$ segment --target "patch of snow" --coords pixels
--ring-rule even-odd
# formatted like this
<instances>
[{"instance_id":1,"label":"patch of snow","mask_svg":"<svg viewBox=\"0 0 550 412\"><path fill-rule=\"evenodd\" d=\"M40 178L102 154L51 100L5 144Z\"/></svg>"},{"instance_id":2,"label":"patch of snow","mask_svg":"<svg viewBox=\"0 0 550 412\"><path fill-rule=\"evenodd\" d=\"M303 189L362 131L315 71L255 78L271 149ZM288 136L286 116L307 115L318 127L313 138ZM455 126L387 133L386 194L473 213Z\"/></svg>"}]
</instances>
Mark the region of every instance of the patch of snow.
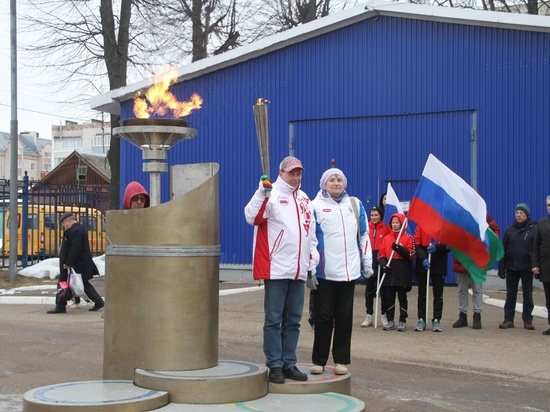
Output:
<instances>
[{"instance_id":1,"label":"patch of snow","mask_svg":"<svg viewBox=\"0 0 550 412\"><path fill-rule=\"evenodd\" d=\"M40 261L36 264L27 267L23 269L18 272L21 276L27 277L40 278L48 278L53 280L59 277L59 258L51 258ZM100 276L105 276L105 255L106 254L93 258L93 259L98 269Z\"/></svg>"}]
</instances>

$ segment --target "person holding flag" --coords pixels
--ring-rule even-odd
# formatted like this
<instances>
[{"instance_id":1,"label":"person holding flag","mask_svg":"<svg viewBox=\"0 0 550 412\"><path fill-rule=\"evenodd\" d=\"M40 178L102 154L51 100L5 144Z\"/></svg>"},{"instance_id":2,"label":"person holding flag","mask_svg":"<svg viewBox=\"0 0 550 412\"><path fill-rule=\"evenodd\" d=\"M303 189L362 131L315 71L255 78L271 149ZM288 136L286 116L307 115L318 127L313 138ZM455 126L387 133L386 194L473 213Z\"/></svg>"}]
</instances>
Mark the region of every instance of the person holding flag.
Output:
<instances>
[{"instance_id":1,"label":"person holding flag","mask_svg":"<svg viewBox=\"0 0 550 412\"><path fill-rule=\"evenodd\" d=\"M468 327L467 315L469 295L468 289L472 288L473 323L472 328L477 330L482 328L481 320L481 316L483 300L483 293L482 282L476 281L471 274L455 255L454 257L452 267L458 282L459 313L459 317L457 321L452 324L453 328L457 328ZM488 212L486 214L486 221L489 227L498 238L500 235L500 227Z\"/></svg>"},{"instance_id":2,"label":"person holding flag","mask_svg":"<svg viewBox=\"0 0 550 412\"><path fill-rule=\"evenodd\" d=\"M459 319L453 325L454 329L467 326L468 288L472 286L473 294L474 320L473 329L481 329L482 283L486 278L486 274L504 255L503 245L499 238L500 228L487 212L486 203L476 190L475 190L434 156L430 153L409 209L408 216L420 226L432 238L448 246L456 260L452 265L458 279L459 311Z\"/></svg>"},{"instance_id":3,"label":"person holding flag","mask_svg":"<svg viewBox=\"0 0 550 412\"><path fill-rule=\"evenodd\" d=\"M443 301L444 281L447 271L448 254L449 250L446 245L433 240L421 227L417 226L414 237L415 245L416 261L415 270L418 280L418 322L415 331L422 331L426 329L427 315L428 308L427 303L427 299L429 280L430 278L432 283L433 303L432 331L437 332L442 332L441 323L443 308Z\"/></svg>"},{"instance_id":4,"label":"person holding flag","mask_svg":"<svg viewBox=\"0 0 550 412\"><path fill-rule=\"evenodd\" d=\"M388 331L395 330L395 325L394 321L395 313L395 299L397 294L400 306L398 330L400 333L406 331L406 322L408 315L408 307L407 292L411 290L412 284L412 259L414 256L414 240L406 231L406 217L401 213L394 213L391 217L390 221L391 233L385 236L379 251L379 263L384 274L381 282L386 288L387 311L386 313L388 323L382 329ZM389 201L386 206L386 212L388 210Z\"/></svg>"},{"instance_id":5,"label":"person holding flag","mask_svg":"<svg viewBox=\"0 0 550 412\"><path fill-rule=\"evenodd\" d=\"M381 246L383 238L390 233L390 228L383 223L384 211L381 207L375 206L370 210L369 233L369 238L372 250L372 267L375 274L377 274L376 278L373 276L365 280L365 306L367 315L360 327L367 327L371 326L373 322L374 306L374 298L376 290L380 290L378 294L381 299L381 304L382 324L384 327L387 323L387 304L385 294L386 290L382 288L378 289L380 280L380 268L378 260L378 252Z\"/></svg>"}]
</instances>

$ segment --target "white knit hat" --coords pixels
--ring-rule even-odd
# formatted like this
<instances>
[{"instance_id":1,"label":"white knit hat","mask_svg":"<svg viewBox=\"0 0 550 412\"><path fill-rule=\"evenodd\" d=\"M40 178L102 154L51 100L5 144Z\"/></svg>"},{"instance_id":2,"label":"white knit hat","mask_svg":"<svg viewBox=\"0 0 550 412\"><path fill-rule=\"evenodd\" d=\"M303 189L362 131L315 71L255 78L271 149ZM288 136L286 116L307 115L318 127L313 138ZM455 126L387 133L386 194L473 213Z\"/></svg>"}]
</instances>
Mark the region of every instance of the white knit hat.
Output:
<instances>
[{"instance_id":1,"label":"white knit hat","mask_svg":"<svg viewBox=\"0 0 550 412\"><path fill-rule=\"evenodd\" d=\"M326 190L326 184L329 178L334 175L339 175L342 177L344 184L344 189L346 189L347 185L347 179L343 172L340 169L333 167L324 172L320 180L320 186L321 190Z\"/></svg>"}]
</instances>

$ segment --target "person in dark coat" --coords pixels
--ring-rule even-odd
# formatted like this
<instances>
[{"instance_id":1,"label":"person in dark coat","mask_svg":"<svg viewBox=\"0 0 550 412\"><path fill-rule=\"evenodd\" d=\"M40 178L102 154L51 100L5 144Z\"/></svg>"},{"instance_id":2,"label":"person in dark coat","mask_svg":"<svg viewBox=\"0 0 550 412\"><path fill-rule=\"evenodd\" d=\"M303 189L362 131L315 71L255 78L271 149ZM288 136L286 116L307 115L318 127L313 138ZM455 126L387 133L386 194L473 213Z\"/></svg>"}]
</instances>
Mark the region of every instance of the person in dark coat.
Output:
<instances>
[{"instance_id":1,"label":"person in dark coat","mask_svg":"<svg viewBox=\"0 0 550 412\"><path fill-rule=\"evenodd\" d=\"M95 275L99 275L99 272L94 262L93 262L88 240L87 231L81 224L76 221L74 214L70 212L65 212L60 219L60 223L63 227L64 231L63 241L61 246L59 259L60 263L60 273L59 282L67 281L70 269L73 268L77 273L81 274L84 286L85 293L95 304L89 311L97 311L104 306L104 301L89 281ZM66 313L67 300L58 293L55 308L47 312L48 314Z\"/></svg>"},{"instance_id":2,"label":"person in dark coat","mask_svg":"<svg viewBox=\"0 0 550 412\"><path fill-rule=\"evenodd\" d=\"M408 307L407 292L411 290L412 284L412 259L414 256L414 242L413 237L406 233L406 227L405 216L400 213L394 213L391 217L390 221L391 233L385 236L382 242L379 252L379 263L385 275L382 285L386 287L387 313L386 311L388 323L382 329L387 331L395 329L394 319L396 294L400 305L399 322L397 329L400 333L406 331L406 320L408 316Z\"/></svg>"},{"instance_id":3,"label":"person in dark coat","mask_svg":"<svg viewBox=\"0 0 550 412\"><path fill-rule=\"evenodd\" d=\"M538 221L537 226L537 230L534 241L531 258L532 271L536 279L543 283L544 290L545 294L546 306L548 314L548 323L550 326L550 194L546 199L547 213L548 211L549 216ZM550 336L550 328L542 332L544 335Z\"/></svg>"},{"instance_id":4,"label":"person in dark coat","mask_svg":"<svg viewBox=\"0 0 550 412\"><path fill-rule=\"evenodd\" d=\"M435 332L442 332L441 323L443 308L443 301L444 281L447 271L448 254L449 250L446 245L435 241L419 227L417 227L414 234L416 261L415 270L418 280L418 299L417 303L418 321L415 331L422 331L426 329L427 316L426 315L426 309L427 277L429 268L433 295L433 307L432 330Z\"/></svg>"},{"instance_id":5,"label":"person in dark coat","mask_svg":"<svg viewBox=\"0 0 550 412\"><path fill-rule=\"evenodd\" d=\"M536 230L536 223L529 218L530 210L529 206L525 203L519 203L515 209L515 222L510 226L506 230L503 237L503 245L505 253L504 257L499 263L498 275L502 279L506 279L506 287L507 291L504 309L504 321L499 326L500 329L514 328L514 320L519 281L521 280L523 295L523 306L522 317L525 329L530 330L535 329L532 323L533 318L532 313L534 307L533 296L533 274L531 270L531 256Z\"/></svg>"}]
</instances>

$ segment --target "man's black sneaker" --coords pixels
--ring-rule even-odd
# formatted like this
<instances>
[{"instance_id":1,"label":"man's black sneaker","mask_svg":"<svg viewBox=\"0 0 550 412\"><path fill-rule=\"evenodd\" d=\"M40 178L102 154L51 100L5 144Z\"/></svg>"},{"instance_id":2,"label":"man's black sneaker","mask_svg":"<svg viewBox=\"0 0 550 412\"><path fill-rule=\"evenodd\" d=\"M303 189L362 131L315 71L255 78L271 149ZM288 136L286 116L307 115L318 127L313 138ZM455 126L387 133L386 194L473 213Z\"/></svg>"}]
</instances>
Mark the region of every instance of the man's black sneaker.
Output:
<instances>
[{"instance_id":1,"label":"man's black sneaker","mask_svg":"<svg viewBox=\"0 0 550 412\"><path fill-rule=\"evenodd\" d=\"M269 371L269 381L273 383L284 383L285 381L285 376L283 372L282 368L278 367L276 368L271 368Z\"/></svg>"},{"instance_id":2,"label":"man's black sneaker","mask_svg":"<svg viewBox=\"0 0 550 412\"><path fill-rule=\"evenodd\" d=\"M104 303L95 303L95 304L91 309L90 307L89 311L97 311L104 307Z\"/></svg>"},{"instance_id":3,"label":"man's black sneaker","mask_svg":"<svg viewBox=\"0 0 550 412\"><path fill-rule=\"evenodd\" d=\"M66 306L60 305L55 305L57 306L53 309L46 312L49 314L55 314L62 313L66 313Z\"/></svg>"},{"instance_id":4,"label":"man's black sneaker","mask_svg":"<svg viewBox=\"0 0 550 412\"><path fill-rule=\"evenodd\" d=\"M284 377L288 378L288 379L300 381L304 381L308 380L308 378L307 374L303 373L295 366L293 366L293 367L281 370L283 371Z\"/></svg>"}]
</instances>

